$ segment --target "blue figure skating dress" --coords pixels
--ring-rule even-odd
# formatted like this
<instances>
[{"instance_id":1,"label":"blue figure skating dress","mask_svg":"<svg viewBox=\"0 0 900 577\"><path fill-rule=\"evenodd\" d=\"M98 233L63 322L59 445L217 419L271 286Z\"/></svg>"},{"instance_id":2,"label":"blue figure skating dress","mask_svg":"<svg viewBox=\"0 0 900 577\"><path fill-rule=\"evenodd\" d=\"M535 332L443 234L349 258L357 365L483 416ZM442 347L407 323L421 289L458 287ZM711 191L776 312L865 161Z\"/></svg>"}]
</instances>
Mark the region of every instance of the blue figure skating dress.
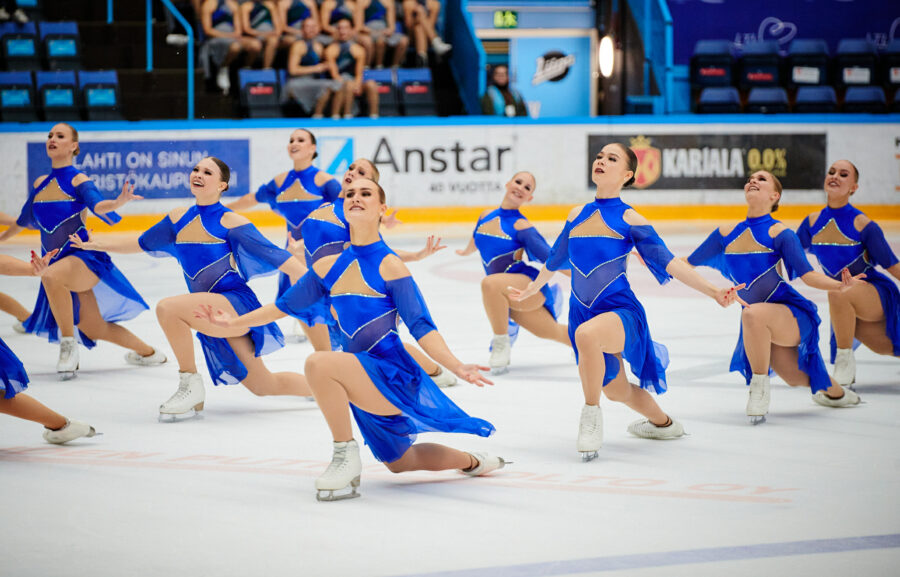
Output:
<instances>
[{"instance_id":1,"label":"blue figure skating dress","mask_svg":"<svg viewBox=\"0 0 900 577\"><path fill-rule=\"evenodd\" d=\"M796 234L791 229L785 229L772 238L769 230L780 223L770 215L745 219L724 237L717 228L687 259L691 265L712 267L736 284L747 284L737 293L749 304L766 302L786 305L797 321L800 335L798 350L798 368L809 376L812 393L829 388L831 384L819 347L819 318L815 304L802 296L785 280L785 273L788 280L801 276L813 270L806 258ZM748 385L753 374L745 352L741 329L729 370L742 373Z\"/></svg>"},{"instance_id":2,"label":"blue figure skating dress","mask_svg":"<svg viewBox=\"0 0 900 577\"><path fill-rule=\"evenodd\" d=\"M313 165L303 170L287 172L280 185L274 179L259 188L255 195L257 202L267 203L273 211L286 219L287 233L296 240L302 239L300 225L309 214L324 203L334 201L341 192L340 184L335 179L330 179L322 186L316 185L315 180L320 170ZM277 296L281 296L291 283L288 275L279 272Z\"/></svg>"},{"instance_id":3,"label":"blue figure skating dress","mask_svg":"<svg viewBox=\"0 0 900 577\"><path fill-rule=\"evenodd\" d=\"M5 399L10 399L27 388L28 378L23 365L13 352L8 347L2 339L0 339L0 391Z\"/></svg>"},{"instance_id":4,"label":"blue figure skating dress","mask_svg":"<svg viewBox=\"0 0 900 577\"><path fill-rule=\"evenodd\" d=\"M841 280L841 271L846 267L853 276L865 272L865 281L873 285L879 294L886 321L886 332L893 345L893 356L900 356L900 293L894 281L876 269L876 264L886 269L897 264L898 260L887 242L881 229L873 220L859 232L854 223L857 216L864 214L852 205L848 204L836 210L825 206L813 223L808 216L797 231L802 247L816 256L825 273L835 280ZM831 361L835 362L836 344L832 330L830 346Z\"/></svg>"},{"instance_id":5,"label":"blue figure skating dress","mask_svg":"<svg viewBox=\"0 0 900 577\"><path fill-rule=\"evenodd\" d=\"M246 282L257 276L273 273L291 257L290 253L272 244L250 223L228 229L221 224L222 215L231 211L219 203L204 206L193 205L174 224L168 216L141 235L139 242L143 250L155 256L172 256L177 259L183 270L185 280L191 293L208 292L224 295L240 316L262 306ZM197 332L213 384L237 384L246 377L247 371L226 339L207 336ZM284 346L283 335L274 322L264 326L252 328L248 333L253 342L256 356L261 356Z\"/></svg>"},{"instance_id":6,"label":"blue figure skating dress","mask_svg":"<svg viewBox=\"0 0 900 577\"><path fill-rule=\"evenodd\" d=\"M100 279L92 290L103 319L109 323L130 320L149 307L105 252L79 250L69 242L69 235L76 234L85 241L88 237L84 219L87 208L93 211L96 204L104 200L93 181L88 180L77 186L72 186L72 180L81 173L72 165L54 169L32 190L17 220L19 226L36 229L41 233L42 255L54 249L60 249L50 264L69 256L74 256L82 260L89 270ZM27 332L47 338L51 342L59 341L59 329L51 310L43 286L41 286L32 314L23 324ZM114 212L96 215L108 224L116 224L122 219ZM76 293L72 293L74 320L76 327L79 322L79 300ZM92 348L96 343L77 330L76 336L85 347Z\"/></svg>"},{"instance_id":7,"label":"blue figure skating dress","mask_svg":"<svg viewBox=\"0 0 900 577\"><path fill-rule=\"evenodd\" d=\"M516 231L515 222L527 220L519 210L498 208L479 218L473 234L475 245L479 252L486 275L503 273L522 274L534 281L540 270L524 262L523 256L527 255L529 260L544 263L549 255L551 247L533 226ZM544 297L544 307L556 320L561 310L562 302L561 291L558 285L548 283L540 290ZM510 336L513 341L518 334L518 325L510 319Z\"/></svg>"},{"instance_id":8,"label":"blue figure skating dress","mask_svg":"<svg viewBox=\"0 0 900 577\"><path fill-rule=\"evenodd\" d=\"M636 248L657 281L663 284L672 277L665 271L673 256L650 225L632 226L624 221L623 214L631 208L619 198L597 199L583 207L578 215L567 223L551 250L545 266L550 270L571 269L572 279L572 292L569 303L569 337L578 359L579 352L575 342L575 332L581 324L607 312L615 312L622 322L626 337L623 356L640 382L642 388L651 389L660 394L666 391L665 370L669 362L667 348L651 339L644 309L631 290L626 274L628 254ZM604 353L606 367L603 382L604 386L619 374L619 361L615 355Z\"/></svg>"},{"instance_id":9,"label":"blue figure skating dress","mask_svg":"<svg viewBox=\"0 0 900 577\"><path fill-rule=\"evenodd\" d=\"M414 442L418 433L430 431L469 433L487 437L494 432L494 427L487 421L469 416L448 398L405 350L397 332L398 315L403 320L413 337L418 339L436 329L416 284L409 276L387 282L382 277L378 269L385 258L396 254L382 241L363 246L352 245L340 254L323 279L312 269L275 302L279 309L306 322L310 304L330 295L345 342L345 350L355 356L378 389L403 414L392 416L380 416L368 413L350 405L363 437L375 456L383 462L393 462L400 458Z\"/></svg>"}]
</instances>

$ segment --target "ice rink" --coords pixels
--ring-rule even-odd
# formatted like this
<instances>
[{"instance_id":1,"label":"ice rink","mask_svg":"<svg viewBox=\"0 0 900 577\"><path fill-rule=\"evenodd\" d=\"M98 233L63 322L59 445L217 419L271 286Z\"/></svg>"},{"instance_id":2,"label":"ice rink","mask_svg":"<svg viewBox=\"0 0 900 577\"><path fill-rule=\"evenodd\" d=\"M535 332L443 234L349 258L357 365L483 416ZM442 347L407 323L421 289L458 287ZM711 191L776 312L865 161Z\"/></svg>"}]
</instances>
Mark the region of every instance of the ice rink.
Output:
<instances>
[{"instance_id":1,"label":"ice rink","mask_svg":"<svg viewBox=\"0 0 900 577\"><path fill-rule=\"evenodd\" d=\"M172 575L209 576L423 576L688 575L696 577L728 575L896 575L900 556L900 361L858 349L857 390L865 403L852 409L830 409L813 404L808 390L790 389L775 378L768 423L751 427L744 413L747 391L740 376L727 370L739 329L739 307L725 309L674 280L661 288L633 258L628 276L647 311L653 337L670 349L669 391L659 399L663 409L682 422L689 435L675 441L651 441L629 436L625 427L639 415L604 398L605 442L598 459L584 464L574 446L583 398L571 349L522 333L513 349L511 370L486 389L463 383L445 392L470 414L491 420L498 432L490 438L430 434L419 438L502 456L514 463L486 478L468 478L454 472L391 474L363 448L362 498L332 503L316 502L313 482L331 459L331 436L315 404L298 398L255 397L242 386L212 387L204 370L208 398L201 418L175 423L158 423L158 406L177 389L176 364L151 309L162 297L187 292L177 261L137 254L112 257L152 307L125 326L166 352L171 362L157 368L126 366L123 350L103 342L92 351L82 350L78 379L61 383L54 372L58 348L32 336L13 333L11 316L0 319L0 335L24 362L32 380L28 393L62 414L92 423L103 435L62 446L46 445L37 424L0 416L0 575L7 577L63 575L82 576ZM469 227L434 228L451 247L411 267L441 333L462 361L487 363L491 331L482 308L479 282L483 275L478 256L458 257L453 250L464 246ZM685 257L715 225L700 223L659 227L674 254ZM270 369L302 371L309 344L292 344L265 358ZM2 289L30 308L39 286L35 278L2 277ZM386 236L392 247L419 248L428 229L408 226ZM819 305L823 351L828 339L826 294L792 282ZM0 246L0 252L24 258L38 240L31 235ZM275 276L252 281L263 304L274 301ZM900 229L887 229L895 251L900 253ZM552 241L560 227L540 227ZM721 277L707 268L703 274L723 285ZM283 231L265 231L280 245Z\"/></svg>"}]
</instances>

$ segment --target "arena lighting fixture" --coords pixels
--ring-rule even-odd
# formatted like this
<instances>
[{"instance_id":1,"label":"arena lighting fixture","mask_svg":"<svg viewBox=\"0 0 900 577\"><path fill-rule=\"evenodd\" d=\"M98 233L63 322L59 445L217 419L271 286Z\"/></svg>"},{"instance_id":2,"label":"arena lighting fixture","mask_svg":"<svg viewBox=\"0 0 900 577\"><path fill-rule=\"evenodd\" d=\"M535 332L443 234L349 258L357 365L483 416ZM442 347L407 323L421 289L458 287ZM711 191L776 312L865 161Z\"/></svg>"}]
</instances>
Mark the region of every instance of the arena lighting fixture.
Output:
<instances>
[{"instance_id":1,"label":"arena lighting fixture","mask_svg":"<svg viewBox=\"0 0 900 577\"><path fill-rule=\"evenodd\" d=\"M602 38L599 45L599 62L600 72L603 77L608 78L612 75L614 64L614 45L611 37L608 35Z\"/></svg>"}]
</instances>

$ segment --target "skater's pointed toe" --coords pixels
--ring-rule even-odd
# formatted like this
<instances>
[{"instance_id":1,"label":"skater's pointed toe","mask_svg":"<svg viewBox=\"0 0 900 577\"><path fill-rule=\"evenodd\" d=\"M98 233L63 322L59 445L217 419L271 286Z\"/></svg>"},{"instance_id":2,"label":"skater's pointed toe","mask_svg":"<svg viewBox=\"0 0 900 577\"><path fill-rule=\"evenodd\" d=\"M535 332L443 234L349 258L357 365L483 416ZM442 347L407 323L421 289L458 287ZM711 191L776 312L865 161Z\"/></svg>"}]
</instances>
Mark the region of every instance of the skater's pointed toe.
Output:
<instances>
[{"instance_id":1,"label":"skater's pointed toe","mask_svg":"<svg viewBox=\"0 0 900 577\"><path fill-rule=\"evenodd\" d=\"M54 444L63 444L76 439L84 437L90 438L96 435L96 430L91 426L85 423L74 420L67 420L66 425L60 429L55 430L44 428L43 438L48 442Z\"/></svg>"}]
</instances>

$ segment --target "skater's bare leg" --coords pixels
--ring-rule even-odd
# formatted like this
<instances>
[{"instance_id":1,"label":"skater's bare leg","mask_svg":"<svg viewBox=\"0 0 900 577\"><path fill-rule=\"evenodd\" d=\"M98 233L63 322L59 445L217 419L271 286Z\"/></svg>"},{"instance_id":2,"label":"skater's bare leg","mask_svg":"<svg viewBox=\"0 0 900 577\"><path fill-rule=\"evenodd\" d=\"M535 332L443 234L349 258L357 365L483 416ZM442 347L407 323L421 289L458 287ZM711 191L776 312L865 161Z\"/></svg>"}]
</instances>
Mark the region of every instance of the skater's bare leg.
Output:
<instances>
[{"instance_id":1,"label":"skater's bare leg","mask_svg":"<svg viewBox=\"0 0 900 577\"><path fill-rule=\"evenodd\" d=\"M154 349L127 329L115 323L109 323L103 319L93 291L78 292L79 306L79 329L89 338L93 340L104 340L134 351L144 357L154 354Z\"/></svg>"},{"instance_id":2,"label":"skater's bare leg","mask_svg":"<svg viewBox=\"0 0 900 577\"><path fill-rule=\"evenodd\" d=\"M420 443L414 445L407 450L401 458L384 465L392 472L397 473L420 470L435 471L454 469L469 469L478 465L478 461L468 453L439 444L429 443Z\"/></svg>"},{"instance_id":3,"label":"skater's bare leg","mask_svg":"<svg viewBox=\"0 0 900 577\"><path fill-rule=\"evenodd\" d=\"M430 376L436 376L441 370L440 366L436 363L422 351L414 345L404 342L403 345L405 349L413 358L418 365Z\"/></svg>"},{"instance_id":4,"label":"skater's bare leg","mask_svg":"<svg viewBox=\"0 0 900 577\"><path fill-rule=\"evenodd\" d=\"M534 335L544 339L553 340L567 346L571 347L571 342L568 335L568 326L557 322L546 308L542 305L538 308L531 311L522 311L512 310L511 315L512 319L521 326Z\"/></svg>"},{"instance_id":5,"label":"skater's bare leg","mask_svg":"<svg viewBox=\"0 0 900 577\"><path fill-rule=\"evenodd\" d=\"M809 376L798 368L798 351L797 347L788 347L772 344L770 353L772 368L787 384L793 387L810 387ZM840 398L844 393L843 388L830 378L831 386L824 391L826 395L833 398Z\"/></svg>"},{"instance_id":6,"label":"skater's bare leg","mask_svg":"<svg viewBox=\"0 0 900 577\"><path fill-rule=\"evenodd\" d=\"M30 312L14 298L4 293L0 293L0 310L16 318L18 321L23 322L30 316Z\"/></svg>"},{"instance_id":7,"label":"skater's bare leg","mask_svg":"<svg viewBox=\"0 0 900 577\"><path fill-rule=\"evenodd\" d=\"M61 259L49 266L41 279L52 312L59 329L61 337L74 337L74 316L71 292L79 293L90 291L99 282L99 278L86 266L82 260L74 256L69 256Z\"/></svg>"},{"instance_id":8,"label":"skater's bare leg","mask_svg":"<svg viewBox=\"0 0 900 577\"><path fill-rule=\"evenodd\" d=\"M303 331L312 345L315 351L322 351L326 352L331 350L331 345L328 326L323 324L316 324L311 327L302 322L298 321Z\"/></svg>"},{"instance_id":9,"label":"skater's bare leg","mask_svg":"<svg viewBox=\"0 0 900 577\"><path fill-rule=\"evenodd\" d=\"M66 426L67 419L63 416L50 409L35 399L23 393L21 393L10 399L0 398L0 413L6 414L23 419L39 423L48 429L57 430Z\"/></svg>"},{"instance_id":10,"label":"skater's bare leg","mask_svg":"<svg viewBox=\"0 0 900 577\"><path fill-rule=\"evenodd\" d=\"M270 372L261 359L255 355L254 343L248 335L237 337L228 338L228 341L238 358L246 368L248 373L242 383L246 388L256 395L260 396L289 395L307 397L313 395L304 376L297 373L288 371L275 373Z\"/></svg>"}]
</instances>

